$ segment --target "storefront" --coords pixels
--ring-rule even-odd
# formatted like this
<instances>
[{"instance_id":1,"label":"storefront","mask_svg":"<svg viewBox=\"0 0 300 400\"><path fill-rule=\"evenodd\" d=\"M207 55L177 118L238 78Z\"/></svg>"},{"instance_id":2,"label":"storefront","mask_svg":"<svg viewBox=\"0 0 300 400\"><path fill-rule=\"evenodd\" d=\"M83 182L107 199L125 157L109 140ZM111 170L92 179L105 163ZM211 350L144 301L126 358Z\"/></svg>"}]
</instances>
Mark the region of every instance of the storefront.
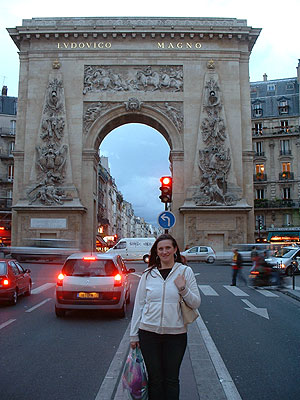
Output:
<instances>
[{"instance_id":1,"label":"storefront","mask_svg":"<svg viewBox=\"0 0 300 400\"><path fill-rule=\"evenodd\" d=\"M271 243L287 243L285 244L292 243L296 243L294 244L300 243L300 231L299 227L298 230L285 228L281 230L280 228L277 228L276 231L269 231L268 234L267 241Z\"/></svg>"}]
</instances>

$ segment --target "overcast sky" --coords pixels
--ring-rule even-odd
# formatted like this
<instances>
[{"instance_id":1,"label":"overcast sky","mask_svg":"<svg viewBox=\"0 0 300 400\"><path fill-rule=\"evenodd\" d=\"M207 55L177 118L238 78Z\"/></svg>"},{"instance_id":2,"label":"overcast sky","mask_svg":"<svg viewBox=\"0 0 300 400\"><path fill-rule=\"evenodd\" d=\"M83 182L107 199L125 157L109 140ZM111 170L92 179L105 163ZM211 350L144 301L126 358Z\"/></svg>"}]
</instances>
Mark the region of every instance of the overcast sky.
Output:
<instances>
[{"instance_id":1,"label":"overcast sky","mask_svg":"<svg viewBox=\"0 0 300 400\"><path fill-rule=\"evenodd\" d=\"M18 96L18 83L19 63L17 49L6 30L22 24L22 19L49 17L80 17L123 16L196 17L218 17L246 19L249 26L263 29L253 49L250 60L250 81L260 81L265 72L269 80L296 76L296 67L300 58L299 31L300 0L289 0L285 2L274 0L254 0L250 1L234 0L199 0L195 3L176 0L153 0L149 2L143 2L135 0L119 2L103 2L92 0L86 3L60 0L52 0L48 2L37 0L0 0L2 4L0 18L0 39L1 47L0 84L8 86L8 96ZM129 124L119 128L108 135L104 140L101 147L101 152L108 156L112 175L116 180L117 185L126 200L132 203L136 214L145 218L147 222L155 223L158 215L163 209L163 204L158 200L159 192L159 177L163 175L169 175L169 148L165 140L158 132L144 125Z\"/></svg>"}]
</instances>

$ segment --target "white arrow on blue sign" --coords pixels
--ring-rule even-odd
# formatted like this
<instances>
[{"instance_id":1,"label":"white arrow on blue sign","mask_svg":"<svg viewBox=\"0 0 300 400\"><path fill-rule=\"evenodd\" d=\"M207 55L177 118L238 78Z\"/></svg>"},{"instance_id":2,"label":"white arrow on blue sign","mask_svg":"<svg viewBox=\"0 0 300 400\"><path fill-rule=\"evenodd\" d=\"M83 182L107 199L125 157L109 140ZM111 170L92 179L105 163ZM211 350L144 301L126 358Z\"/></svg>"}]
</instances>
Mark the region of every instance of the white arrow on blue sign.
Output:
<instances>
[{"instance_id":1,"label":"white arrow on blue sign","mask_svg":"<svg viewBox=\"0 0 300 400\"><path fill-rule=\"evenodd\" d=\"M168 229L174 226L176 221L175 215L171 212L167 211L163 211L165 212L160 213L158 217L158 223L160 226L161 227L165 229Z\"/></svg>"}]
</instances>

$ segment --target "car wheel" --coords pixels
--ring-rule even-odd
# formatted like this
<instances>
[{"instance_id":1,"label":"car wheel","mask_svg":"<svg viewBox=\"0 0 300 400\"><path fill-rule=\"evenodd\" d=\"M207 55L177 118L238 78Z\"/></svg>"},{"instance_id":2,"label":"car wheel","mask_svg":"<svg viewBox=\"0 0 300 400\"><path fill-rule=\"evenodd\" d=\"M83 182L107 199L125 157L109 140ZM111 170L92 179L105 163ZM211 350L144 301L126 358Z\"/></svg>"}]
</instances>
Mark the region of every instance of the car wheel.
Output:
<instances>
[{"instance_id":1,"label":"car wheel","mask_svg":"<svg viewBox=\"0 0 300 400\"><path fill-rule=\"evenodd\" d=\"M30 296L31 295L32 283L30 282L28 286L28 288L26 292L25 290L24 296Z\"/></svg>"},{"instance_id":2,"label":"car wheel","mask_svg":"<svg viewBox=\"0 0 300 400\"><path fill-rule=\"evenodd\" d=\"M10 302L11 305L15 305L17 304L18 294L16 289L15 289Z\"/></svg>"},{"instance_id":3,"label":"car wheel","mask_svg":"<svg viewBox=\"0 0 300 400\"><path fill-rule=\"evenodd\" d=\"M214 263L215 262L215 258L211 256L207 258L207 263Z\"/></svg>"},{"instance_id":4,"label":"car wheel","mask_svg":"<svg viewBox=\"0 0 300 400\"><path fill-rule=\"evenodd\" d=\"M126 302L124 301L122 308L118 310L118 316L122 318L124 318L126 313Z\"/></svg>"},{"instance_id":5,"label":"car wheel","mask_svg":"<svg viewBox=\"0 0 300 400\"><path fill-rule=\"evenodd\" d=\"M143 261L146 263L148 263L150 258L149 255L144 255L143 257Z\"/></svg>"},{"instance_id":6,"label":"car wheel","mask_svg":"<svg viewBox=\"0 0 300 400\"><path fill-rule=\"evenodd\" d=\"M65 316L66 310L64 309L57 308L55 305L55 313L58 318L61 318Z\"/></svg>"}]
</instances>

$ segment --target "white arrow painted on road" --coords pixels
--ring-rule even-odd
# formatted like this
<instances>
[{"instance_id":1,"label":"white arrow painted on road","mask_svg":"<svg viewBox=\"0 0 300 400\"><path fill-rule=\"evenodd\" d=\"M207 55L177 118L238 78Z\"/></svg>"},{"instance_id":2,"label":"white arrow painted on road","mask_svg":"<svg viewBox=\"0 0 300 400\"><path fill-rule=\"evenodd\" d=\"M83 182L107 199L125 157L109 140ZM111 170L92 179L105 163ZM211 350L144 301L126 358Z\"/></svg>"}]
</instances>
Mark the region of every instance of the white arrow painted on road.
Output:
<instances>
[{"instance_id":1,"label":"white arrow painted on road","mask_svg":"<svg viewBox=\"0 0 300 400\"><path fill-rule=\"evenodd\" d=\"M258 308L256 307L251 303L247 300L245 299L240 299L250 308L245 308L245 309L258 315L267 319L269 319L268 313L266 308Z\"/></svg>"}]
</instances>

